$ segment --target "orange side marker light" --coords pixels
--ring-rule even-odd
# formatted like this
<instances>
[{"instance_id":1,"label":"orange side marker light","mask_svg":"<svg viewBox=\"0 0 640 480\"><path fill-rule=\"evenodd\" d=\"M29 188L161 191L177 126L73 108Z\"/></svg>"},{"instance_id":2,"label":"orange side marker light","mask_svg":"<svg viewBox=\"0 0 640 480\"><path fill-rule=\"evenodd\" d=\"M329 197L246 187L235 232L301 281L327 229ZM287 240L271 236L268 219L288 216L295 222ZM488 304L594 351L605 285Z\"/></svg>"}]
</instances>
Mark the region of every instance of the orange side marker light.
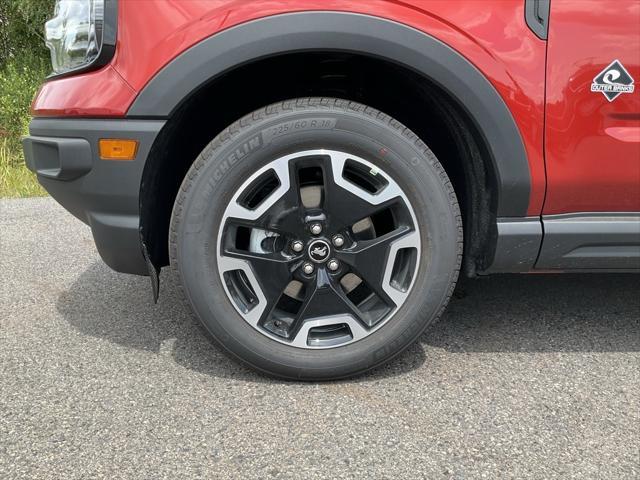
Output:
<instances>
[{"instance_id":1,"label":"orange side marker light","mask_svg":"<svg viewBox=\"0 0 640 480\"><path fill-rule=\"evenodd\" d=\"M104 160L111 160L130 161L135 159L138 147L138 141L126 139L99 139L99 150L100 158Z\"/></svg>"}]
</instances>

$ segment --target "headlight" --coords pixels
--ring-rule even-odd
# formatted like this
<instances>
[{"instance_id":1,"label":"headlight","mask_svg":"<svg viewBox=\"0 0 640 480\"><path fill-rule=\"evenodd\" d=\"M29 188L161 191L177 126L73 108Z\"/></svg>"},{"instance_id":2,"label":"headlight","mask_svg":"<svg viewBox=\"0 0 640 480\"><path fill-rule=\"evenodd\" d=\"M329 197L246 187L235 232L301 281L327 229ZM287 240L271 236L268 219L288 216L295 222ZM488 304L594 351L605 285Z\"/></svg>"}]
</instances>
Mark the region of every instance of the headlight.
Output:
<instances>
[{"instance_id":1,"label":"headlight","mask_svg":"<svg viewBox=\"0 0 640 480\"><path fill-rule=\"evenodd\" d=\"M57 0L55 6L54 17L45 24L46 44L50 51L53 69L55 74L59 74L79 69L90 64L96 60L100 54L103 41L104 9L104 0Z\"/></svg>"}]
</instances>

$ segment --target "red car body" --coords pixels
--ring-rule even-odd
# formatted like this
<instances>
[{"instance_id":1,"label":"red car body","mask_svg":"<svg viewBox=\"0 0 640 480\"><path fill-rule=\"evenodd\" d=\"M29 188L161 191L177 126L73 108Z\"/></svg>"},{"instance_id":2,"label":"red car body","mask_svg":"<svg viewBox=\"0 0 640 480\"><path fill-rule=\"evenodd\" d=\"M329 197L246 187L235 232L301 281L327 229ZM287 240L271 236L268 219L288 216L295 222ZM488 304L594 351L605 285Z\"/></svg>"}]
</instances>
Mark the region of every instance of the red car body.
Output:
<instances>
[{"instance_id":1,"label":"red car body","mask_svg":"<svg viewBox=\"0 0 640 480\"><path fill-rule=\"evenodd\" d=\"M596 3L579 0L552 0L546 18L549 34L537 35L527 21L527 8L546 8L542 0L435 1L391 0L352 1L348 0L148 0L143 2L123 0L118 1L116 52L104 68L46 81L32 104L34 117L93 118L148 118L147 114L133 107L155 78L159 78L172 62L204 41L246 25L258 25L266 19L303 12L336 12L382 19L414 29L446 45L472 65L493 86L513 118L525 149L529 175L528 202L523 217L537 221L535 250L541 255L537 264L514 265L494 271L527 271L541 269L627 267L620 265L541 262L546 250L557 248L555 241L543 245L540 219L549 214L550 223L545 232L553 239L555 220L566 214L588 214L577 221L584 223L610 214L631 213L634 221L624 227L624 239L601 247L627 247L623 256L628 261L629 235L635 235L637 214L640 210L640 93L622 94L612 102L590 89L593 79L614 60L620 61L632 78L640 79L640 3L635 1L603 0ZM168 118L163 111L156 118Z\"/></svg>"},{"instance_id":2,"label":"red car body","mask_svg":"<svg viewBox=\"0 0 640 480\"><path fill-rule=\"evenodd\" d=\"M124 117L139 91L171 60L201 40L236 25L273 15L307 11L340 11L381 17L408 25L435 37L460 53L481 71L501 95L515 118L526 147L532 181L528 215L553 214L585 211L620 212L640 211L640 95L624 95L614 103L603 102L589 90L590 80L616 56L634 78L640 78L640 38L637 33L640 16L640 3L603 0L596 9L591 2L577 1L552 1L548 44L537 37L525 24L525 2L521 0L474 2L379 0L365 2L336 0L326 1L293 0L215 1L148 0L143 3L124 0L120 2L117 48L112 64L98 71L45 83L33 104L33 115L40 116ZM545 57L549 63L545 79Z\"/></svg>"}]
</instances>

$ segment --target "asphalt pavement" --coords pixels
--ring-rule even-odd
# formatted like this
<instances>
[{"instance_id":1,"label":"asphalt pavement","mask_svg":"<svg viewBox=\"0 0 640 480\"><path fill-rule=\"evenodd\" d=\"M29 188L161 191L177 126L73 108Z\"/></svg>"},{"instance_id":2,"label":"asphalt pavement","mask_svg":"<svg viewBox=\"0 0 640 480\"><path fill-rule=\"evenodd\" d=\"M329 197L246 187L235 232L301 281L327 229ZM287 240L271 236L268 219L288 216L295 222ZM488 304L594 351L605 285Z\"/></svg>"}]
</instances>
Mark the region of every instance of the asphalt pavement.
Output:
<instances>
[{"instance_id":1,"label":"asphalt pavement","mask_svg":"<svg viewBox=\"0 0 640 480\"><path fill-rule=\"evenodd\" d=\"M209 478L222 479L359 478L368 479L575 478L632 479L640 476L640 276L622 274L501 276L461 282L444 317L399 359L361 378L331 383L307 384L272 380L238 365L212 345L179 299L174 277L163 271L159 304L153 305L148 278L113 273L98 257L89 229L49 199L0 200L0 479L120 478Z\"/></svg>"}]
</instances>

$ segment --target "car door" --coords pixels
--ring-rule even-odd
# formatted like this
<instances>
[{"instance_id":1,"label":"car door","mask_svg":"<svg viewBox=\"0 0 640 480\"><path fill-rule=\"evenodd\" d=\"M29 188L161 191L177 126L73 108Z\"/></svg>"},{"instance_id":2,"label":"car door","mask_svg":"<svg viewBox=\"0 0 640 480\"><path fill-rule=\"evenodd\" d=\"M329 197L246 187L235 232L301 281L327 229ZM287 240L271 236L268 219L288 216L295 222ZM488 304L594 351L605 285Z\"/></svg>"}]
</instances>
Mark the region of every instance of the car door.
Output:
<instances>
[{"instance_id":1,"label":"car door","mask_svg":"<svg viewBox=\"0 0 640 480\"><path fill-rule=\"evenodd\" d=\"M547 177L547 189L543 212L545 237L537 267L544 268L638 268L640 255L640 93L636 84L640 79L640 2L633 0L551 0L547 53L545 132L545 158Z\"/></svg>"}]
</instances>

